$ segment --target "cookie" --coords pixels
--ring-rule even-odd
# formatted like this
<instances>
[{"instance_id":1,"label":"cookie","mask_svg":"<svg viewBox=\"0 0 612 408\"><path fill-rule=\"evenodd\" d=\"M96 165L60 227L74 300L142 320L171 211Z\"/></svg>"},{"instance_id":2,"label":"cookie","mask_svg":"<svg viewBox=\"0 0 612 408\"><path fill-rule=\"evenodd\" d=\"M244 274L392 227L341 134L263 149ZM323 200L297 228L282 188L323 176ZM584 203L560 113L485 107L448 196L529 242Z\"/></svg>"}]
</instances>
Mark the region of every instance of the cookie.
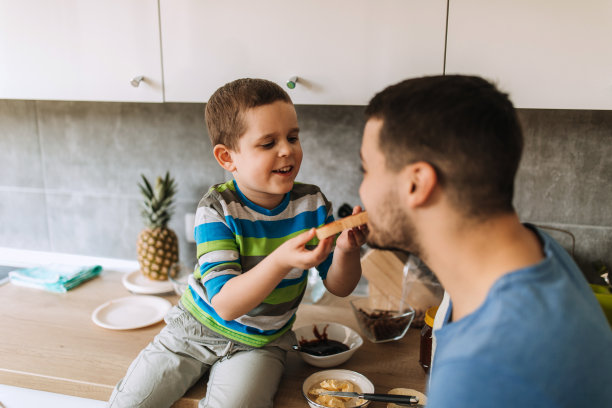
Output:
<instances>
[{"instance_id":1,"label":"cookie","mask_svg":"<svg viewBox=\"0 0 612 408\"><path fill-rule=\"evenodd\" d=\"M413 389L403 388L395 388L388 391L389 394L402 395L408 395L417 396L419 399L419 404L425 405L427 402L427 397L421 392L417 391ZM404 406L401 406L394 403L388 403L386 408L404 408Z\"/></svg>"}]
</instances>

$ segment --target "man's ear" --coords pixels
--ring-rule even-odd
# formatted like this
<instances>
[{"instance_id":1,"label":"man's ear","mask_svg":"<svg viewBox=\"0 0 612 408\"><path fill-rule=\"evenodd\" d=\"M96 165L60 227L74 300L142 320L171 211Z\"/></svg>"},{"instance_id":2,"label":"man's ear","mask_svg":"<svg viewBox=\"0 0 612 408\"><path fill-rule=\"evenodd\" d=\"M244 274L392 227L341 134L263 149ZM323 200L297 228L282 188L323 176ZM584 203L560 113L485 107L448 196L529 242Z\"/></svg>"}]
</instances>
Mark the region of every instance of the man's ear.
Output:
<instances>
[{"instance_id":1,"label":"man's ear","mask_svg":"<svg viewBox=\"0 0 612 408\"><path fill-rule=\"evenodd\" d=\"M231 172L235 171L235 167L230 149L228 149L225 145L221 144L216 144L213 149L213 153L215 158L221 167L223 167L226 171Z\"/></svg>"},{"instance_id":2,"label":"man's ear","mask_svg":"<svg viewBox=\"0 0 612 408\"><path fill-rule=\"evenodd\" d=\"M407 189L406 194L407 204L412 208L418 207L424 205L431 197L438 182L436 172L432 165L424 161L421 161L411 164L402 170L402 177Z\"/></svg>"}]
</instances>

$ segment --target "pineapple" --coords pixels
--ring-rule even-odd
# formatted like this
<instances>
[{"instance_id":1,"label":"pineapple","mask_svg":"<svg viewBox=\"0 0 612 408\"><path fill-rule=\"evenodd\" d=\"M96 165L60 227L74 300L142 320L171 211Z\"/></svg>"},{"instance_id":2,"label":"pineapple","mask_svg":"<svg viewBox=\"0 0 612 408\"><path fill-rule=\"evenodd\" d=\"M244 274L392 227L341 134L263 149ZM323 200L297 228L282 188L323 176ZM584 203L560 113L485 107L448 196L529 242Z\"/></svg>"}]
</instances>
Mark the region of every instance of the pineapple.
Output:
<instances>
[{"instance_id":1,"label":"pineapple","mask_svg":"<svg viewBox=\"0 0 612 408\"><path fill-rule=\"evenodd\" d=\"M167 171L165 178L158 177L154 189L145 176L141 175L143 183L138 184L143 195L144 199L141 212L146 228L139 234L137 243L138 257L141 272L150 279L157 280L167 280L172 267L178 260L178 241L176 233L167 227L174 210L172 206L176 192L176 184Z\"/></svg>"}]
</instances>

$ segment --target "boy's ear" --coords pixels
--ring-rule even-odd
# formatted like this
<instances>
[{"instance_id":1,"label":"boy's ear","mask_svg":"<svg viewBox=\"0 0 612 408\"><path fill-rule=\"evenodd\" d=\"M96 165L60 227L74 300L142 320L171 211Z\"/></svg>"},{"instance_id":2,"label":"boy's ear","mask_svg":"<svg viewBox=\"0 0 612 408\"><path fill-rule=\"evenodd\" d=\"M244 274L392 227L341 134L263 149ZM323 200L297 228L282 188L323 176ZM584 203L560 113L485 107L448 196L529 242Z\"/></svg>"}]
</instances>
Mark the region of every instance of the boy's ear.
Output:
<instances>
[{"instance_id":1,"label":"boy's ear","mask_svg":"<svg viewBox=\"0 0 612 408\"><path fill-rule=\"evenodd\" d=\"M232 157L231 152L225 145L221 144L216 144L213 149L213 153L215 158L221 167L223 167L226 171L233 172L235 169L235 165Z\"/></svg>"},{"instance_id":2,"label":"boy's ear","mask_svg":"<svg viewBox=\"0 0 612 408\"><path fill-rule=\"evenodd\" d=\"M406 195L408 205L413 208L424 205L430 198L438 182L435 169L427 162L420 161L413 163L405 168L404 168L402 176L407 188Z\"/></svg>"}]
</instances>

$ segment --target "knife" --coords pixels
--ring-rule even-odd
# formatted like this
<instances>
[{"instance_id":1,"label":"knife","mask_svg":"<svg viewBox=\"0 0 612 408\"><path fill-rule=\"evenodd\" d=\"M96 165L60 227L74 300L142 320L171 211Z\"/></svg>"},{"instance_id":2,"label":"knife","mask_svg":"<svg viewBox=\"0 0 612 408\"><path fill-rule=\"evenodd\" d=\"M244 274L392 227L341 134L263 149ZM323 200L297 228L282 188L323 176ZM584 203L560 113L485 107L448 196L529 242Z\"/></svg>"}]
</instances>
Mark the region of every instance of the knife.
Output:
<instances>
[{"instance_id":1,"label":"knife","mask_svg":"<svg viewBox=\"0 0 612 408\"><path fill-rule=\"evenodd\" d=\"M416 396L389 394L364 393L350 392L327 391L322 391L317 395L325 395L349 398L358 398L372 401L387 402L391 402L399 405L414 406L419 403L419 398Z\"/></svg>"}]
</instances>

